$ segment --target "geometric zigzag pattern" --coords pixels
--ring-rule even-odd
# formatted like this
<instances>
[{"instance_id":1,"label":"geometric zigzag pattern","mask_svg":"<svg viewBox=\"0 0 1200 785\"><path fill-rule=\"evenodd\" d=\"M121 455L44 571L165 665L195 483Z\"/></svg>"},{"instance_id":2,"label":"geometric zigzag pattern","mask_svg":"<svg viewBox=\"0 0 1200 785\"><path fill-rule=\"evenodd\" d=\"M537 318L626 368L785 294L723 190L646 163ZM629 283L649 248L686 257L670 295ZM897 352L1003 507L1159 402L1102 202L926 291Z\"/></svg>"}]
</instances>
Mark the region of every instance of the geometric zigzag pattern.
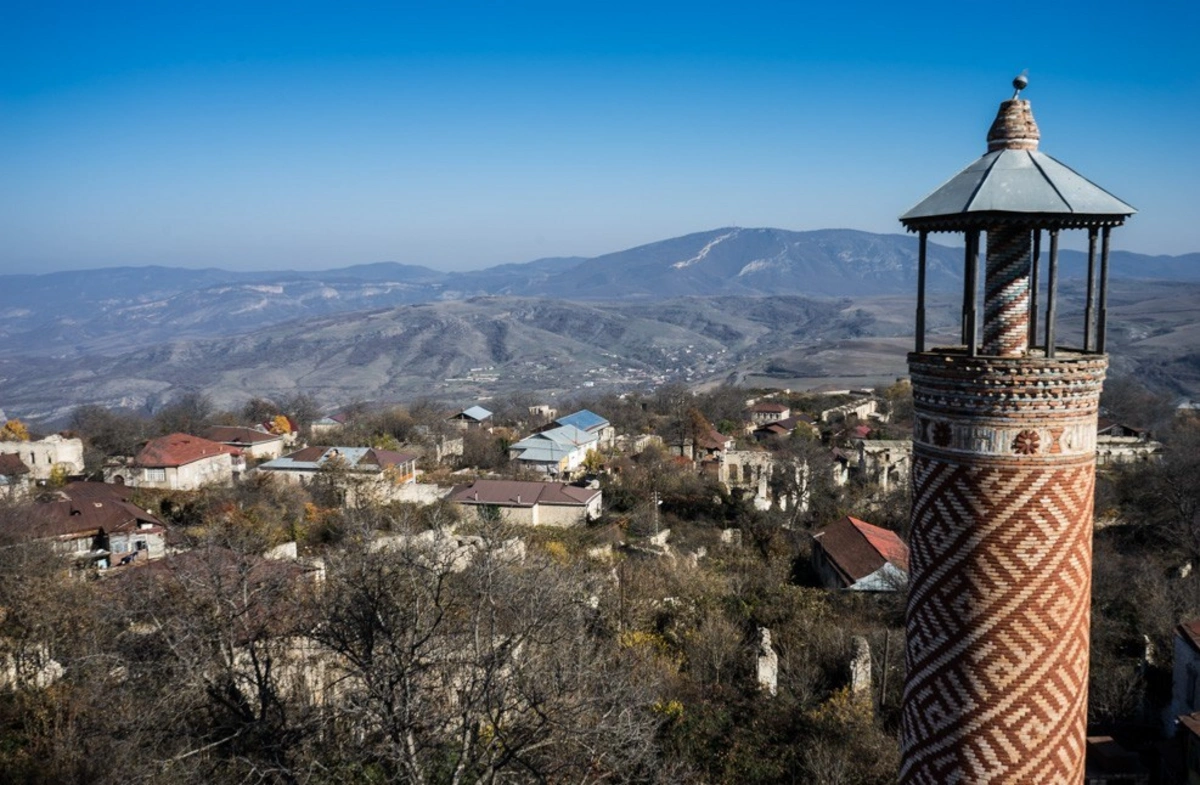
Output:
<instances>
[{"instance_id":1,"label":"geometric zigzag pattern","mask_svg":"<svg viewBox=\"0 0 1200 785\"><path fill-rule=\"evenodd\" d=\"M910 580L906 622L907 675L901 731L903 754L900 782L927 785L955 783L1082 783L1084 771L1088 659L1094 461L1090 458L1066 465L1034 461L981 462L961 465L922 455L919 444L912 466L914 490L910 551Z\"/></svg>"},{"instance_id":2,"label":"geometric zigzag pattern","mask_svg":"<svg viewBox=\"0 0 1200 785\"><path fill-rule=\"evenodd\" d=\"M1031 235L1028 228L1017 227L989 231L985 283L985 315L982 354L990 356L1020 356L1028 346L1029 303L1029 278L1031 266Z\"/></svg>"}]
</instances>

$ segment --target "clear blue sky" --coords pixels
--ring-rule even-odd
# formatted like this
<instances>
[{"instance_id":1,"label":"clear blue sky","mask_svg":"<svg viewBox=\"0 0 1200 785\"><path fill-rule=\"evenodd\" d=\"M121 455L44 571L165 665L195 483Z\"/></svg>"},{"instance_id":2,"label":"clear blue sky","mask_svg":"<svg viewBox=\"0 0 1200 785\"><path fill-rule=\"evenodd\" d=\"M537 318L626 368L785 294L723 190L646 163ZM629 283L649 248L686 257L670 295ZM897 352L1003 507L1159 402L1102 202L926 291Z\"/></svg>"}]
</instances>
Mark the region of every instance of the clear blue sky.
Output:
<instances>
[{"instance_id":1,"label":"clear blue sky","mask_svg":"<svg viewBox=\"0 0 1200 785\"><path fill-rule=\"evenodd\" d=\"M729 225L901 231L895 217L983 151L987 128L1014 75L1026 67L1043 149L1141 210L1113 239L1117 247L1151 253L1200 252L1200 3L807 3L587 3L457 2L394 3L38 2L8 4L0 39L0 272L43 271L124 264L308 269L389 260L457 270L559 255L595 255L681 234Z\"/></svg>"}]
</instances>

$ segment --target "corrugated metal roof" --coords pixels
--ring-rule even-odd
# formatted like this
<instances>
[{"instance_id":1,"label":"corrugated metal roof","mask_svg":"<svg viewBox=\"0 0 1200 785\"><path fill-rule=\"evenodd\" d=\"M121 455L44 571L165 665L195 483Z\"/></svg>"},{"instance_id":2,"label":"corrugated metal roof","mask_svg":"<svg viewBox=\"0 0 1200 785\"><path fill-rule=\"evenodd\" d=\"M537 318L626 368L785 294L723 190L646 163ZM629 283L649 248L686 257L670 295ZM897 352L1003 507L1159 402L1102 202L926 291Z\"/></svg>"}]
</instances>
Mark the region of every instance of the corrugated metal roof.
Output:
<instances>
[{"instance_id":1,"label":"corrugated metal roof","mask_svg":"<svg viewBox=\"0 0 1200 785\"><path fill-rule=\"evenodd\" d=\"M415 455L361 447L309 447L261 464L257 469L264 470L297 471L316 471L331 460L338 458L348 467L374 471L388 466L399 465L415 460Z\"/></svg>"},{"instance_id":2,"label":"corrugated metal roof","mask_svg":"<svg viewBox=\"0 0 1200 785\"><path fill-rule=\"evenodd\" d=\"M573 426L581 430L590 432L600 429L609 425L609 421L603 417L589 410L585 409L559 418L555 422L564 426Z\"/></svg>"},{"instance_id":3,"label":"corrugated metal roof","mask_svg":"<svg viewBox=\"0 0 1200 785\"><path fill-rule=\"evenodd\" d=\"M480 406L476 405L468 408L459 413L458 417L472 419L478 421L482 421L492 416L492 412Z\"/></svg>"}]
</instances>

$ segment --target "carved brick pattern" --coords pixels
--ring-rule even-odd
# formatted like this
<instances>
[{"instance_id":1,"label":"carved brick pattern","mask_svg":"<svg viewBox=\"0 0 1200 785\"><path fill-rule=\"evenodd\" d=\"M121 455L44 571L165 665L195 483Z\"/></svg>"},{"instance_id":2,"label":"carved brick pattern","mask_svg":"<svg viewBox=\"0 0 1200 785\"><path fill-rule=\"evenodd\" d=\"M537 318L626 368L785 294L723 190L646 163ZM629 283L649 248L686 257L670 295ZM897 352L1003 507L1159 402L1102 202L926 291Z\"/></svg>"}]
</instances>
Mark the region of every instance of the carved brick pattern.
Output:
<instances>
[{"instance_id":1,"label":"carved brick pattern","mask_svg":"<svg viewBox=\"0 0 1200 785\"><path fill-rule=\"evenodd\" d=\"M1087 687L1092 510L1094 462L1088 458L1067 465L1015 456L1006 461L951 462L932 457L919 446L913 461L912 574L906 624L908 672L902 718L903 761L900 782L925 785L953 783L1081 783L1083 778Z\"/></svg>"},{"instance_id":2,"label":"carved brick pattern","mask_svg":"<svg viewBox=\"0 0 1200 785\"><path fill-rule=\"evenodd\" d=\"M1012 441L1013 451L1022 455L1035 455L1038 451L1040 440L1038 433L1034 430L1026 429L1019 432Z\"/></svg>"},{"instance_id":3,"label":"carved brick pattern","mask_svg":"<svg viewBox=\"0 0 1200 785\"><path fill-rule=\"evenodd\" d=\"M1027 228L1005 227L988 232L985 286L983 342L980 353L991 356L1020 357L1028 348L1029 294L1029 277L1031 265L1031 235Z\"/></svg>"},{"instance_id":4,"label":"carved brick pattern","mask_svg":"<svg viewBox=\"0 0 1200 785\"><path fill-rule=\"evenodd\" d=\"M1052 360L1031 357L1017 358L986 357L970 358L955 351L938 350L931 352L910 354L908 358L915 405L924 413L942 412L954 416L997 416L1011 413L1025 415L1073 415L1094 416L1107 362L1107 357L1096 355L1061 356Z\"/></svg>"}]
</instances>

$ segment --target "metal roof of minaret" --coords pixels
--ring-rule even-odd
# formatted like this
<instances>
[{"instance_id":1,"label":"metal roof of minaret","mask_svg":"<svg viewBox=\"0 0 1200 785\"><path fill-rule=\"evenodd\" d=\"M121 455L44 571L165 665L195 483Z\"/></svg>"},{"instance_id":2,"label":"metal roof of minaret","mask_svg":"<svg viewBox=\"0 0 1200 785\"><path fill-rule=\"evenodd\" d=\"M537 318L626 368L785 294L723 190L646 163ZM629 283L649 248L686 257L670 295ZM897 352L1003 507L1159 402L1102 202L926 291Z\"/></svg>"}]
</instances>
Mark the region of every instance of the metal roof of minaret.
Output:
<instances>
[{"instance_id":1,"label":"metal roof of minaret","mask_svg":"<svg viewBox=\"0 0 1200 785\"><path fill-rule=\"evenodd\" d=\"M1028 101L1018 97L1029 81L1022 75L1012 81L1016 90L1012 98L1003 102L988 134L988 152L954 176L902 216L899 220L910 230L957 231L1014 222L1045 228L1078 228L1120 225L1135 209L1060 162L1037 150L1040 135Z\"/></svg>"}]
</instances>

